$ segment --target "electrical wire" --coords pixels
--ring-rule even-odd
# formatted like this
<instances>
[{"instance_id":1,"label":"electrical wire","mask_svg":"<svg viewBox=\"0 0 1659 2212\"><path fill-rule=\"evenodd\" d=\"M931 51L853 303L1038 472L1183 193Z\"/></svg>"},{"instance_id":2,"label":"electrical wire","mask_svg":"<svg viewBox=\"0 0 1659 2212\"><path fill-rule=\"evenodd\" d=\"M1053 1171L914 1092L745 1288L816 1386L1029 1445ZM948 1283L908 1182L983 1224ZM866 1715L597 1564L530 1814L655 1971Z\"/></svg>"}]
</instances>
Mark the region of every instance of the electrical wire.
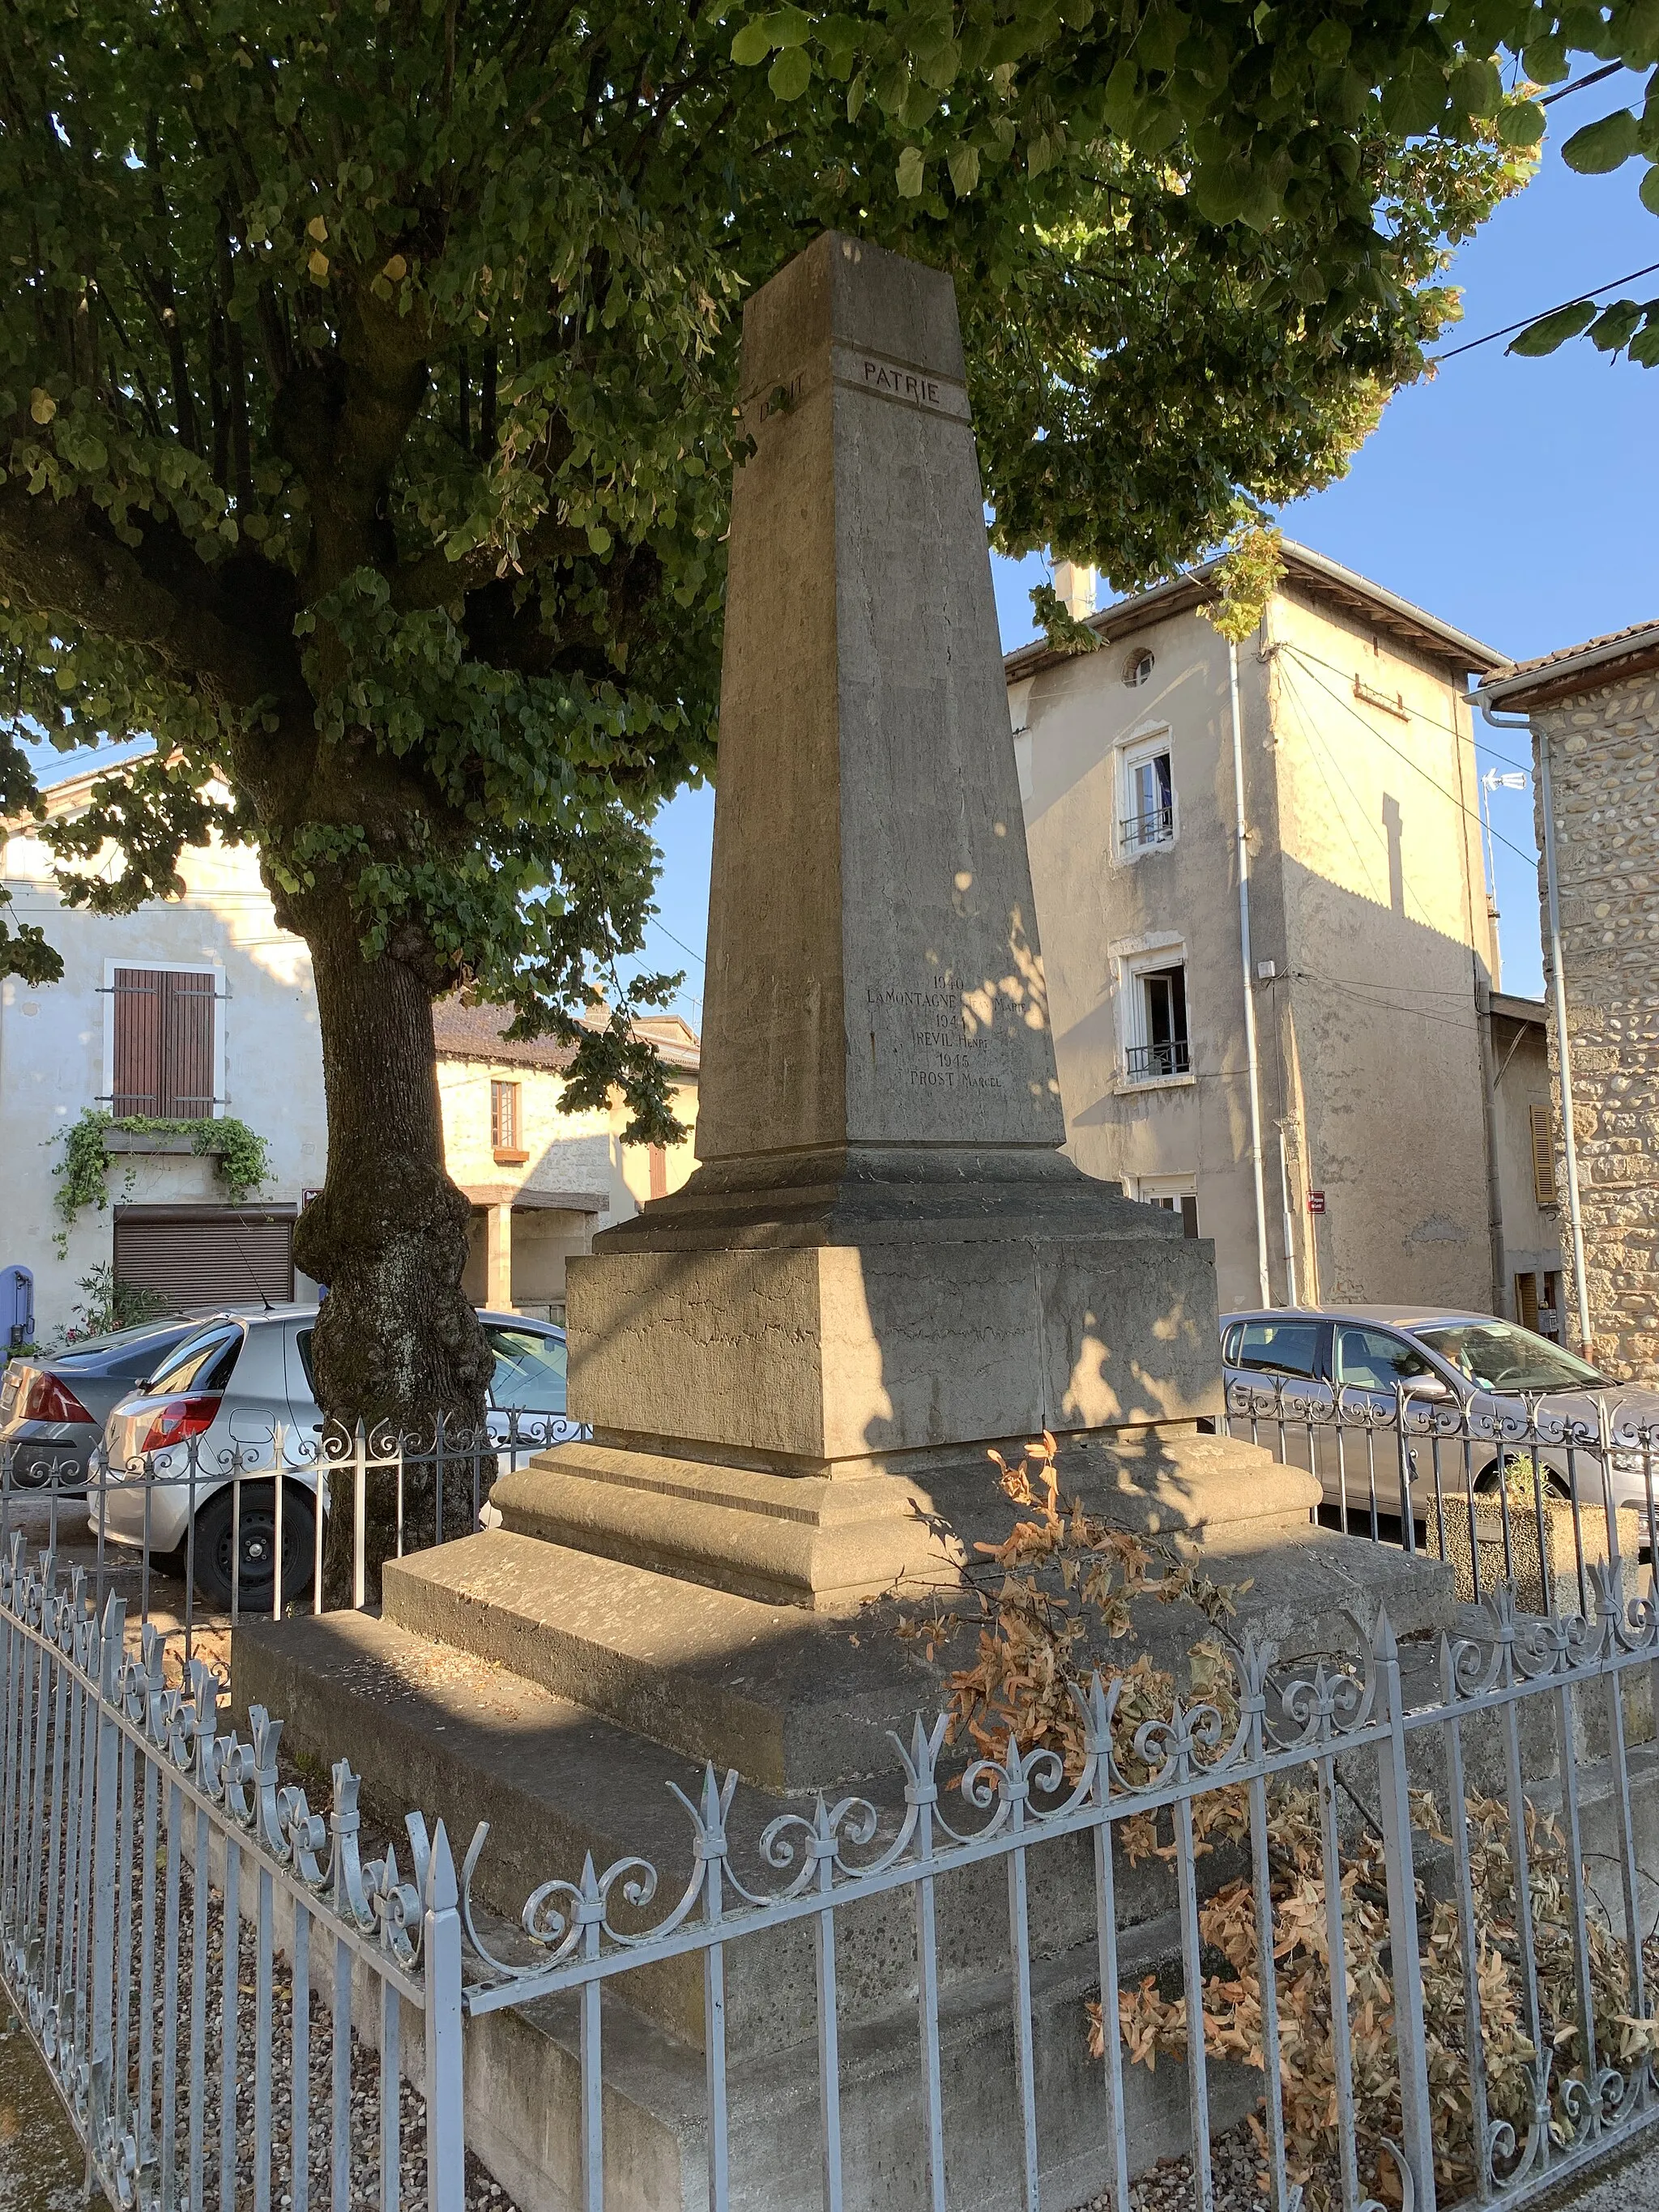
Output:
<instances>
[{"instance_id":1,"label":"electrical wire","mask_svg":"<svg viewBox=\"0 0 1659 2212\"><path fill-rule=\"evenodd\" d=\"M1318 688L1355 719L1370 737L1401 760L1460 812L1485 830L1489 828L1477 810L1468 807L1458 795L1437 781L1429 772L1377 730L1352 708L1349 702L1324 684L1311 669L1307 671L1310 679ZM1522 848L1494 830L1490 834L1532 867L1537 865L1537 853ZM1286 642L1282 649L1299 662L1304 659L1297 647Z\"/></svg>"},{"instance_id":2,"label":"electrical wire","mask_svg":"<svg viewBox=\"0 0 1659 2212\"><path fill-rule=\"evenodd\" d=\"M1428 357L1432 363L1442 362L1529 327L1533 323L1576 305L1591 302L1602 294L1659 271L1659 262L1582 291L1554 307L1537 311L1512 324Z\"/></svg>"},{"instance_id":3,"label":"electrical wire","mask_svg":"<svg viewBox=\"0 0 1659 2212\"><path fill-rule=\"evenodd\" d=\"M1541 96L1535 104L1540 106L1547 106L1570 95L1601 82L1608 77L1620 73L1626 65L1621 61L1615 61L1588 73L1583 76Z\"/></svg>"}]
</instances>

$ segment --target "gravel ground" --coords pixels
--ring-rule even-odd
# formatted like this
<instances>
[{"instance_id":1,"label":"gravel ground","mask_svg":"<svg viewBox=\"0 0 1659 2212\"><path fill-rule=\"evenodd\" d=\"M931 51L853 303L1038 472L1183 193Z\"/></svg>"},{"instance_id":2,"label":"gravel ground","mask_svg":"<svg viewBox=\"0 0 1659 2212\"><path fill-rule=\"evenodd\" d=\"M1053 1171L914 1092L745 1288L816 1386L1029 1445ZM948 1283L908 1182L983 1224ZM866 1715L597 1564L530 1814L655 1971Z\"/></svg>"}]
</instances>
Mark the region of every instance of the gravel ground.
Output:
<instances>
[{"instance_id":1,"label":"gravel ground","mask_svg":"<svg viewBox=\"0 0 1659 2212\"><path fill-rule=\"evenodd\" d=\"M1241 2125L1212 2142L1212 2166L1217 2212L1259 2212L1270 2201L1261 2179L1261 2160L1247 2125ZM1191 2157L1185 2155L1164 2160L1130 2183L1130 2212L1194 2212L1196 2203ZM1075 2212L1112 2212L1111 2192L1104 2191Z\"/></svg>"}]
</instances>

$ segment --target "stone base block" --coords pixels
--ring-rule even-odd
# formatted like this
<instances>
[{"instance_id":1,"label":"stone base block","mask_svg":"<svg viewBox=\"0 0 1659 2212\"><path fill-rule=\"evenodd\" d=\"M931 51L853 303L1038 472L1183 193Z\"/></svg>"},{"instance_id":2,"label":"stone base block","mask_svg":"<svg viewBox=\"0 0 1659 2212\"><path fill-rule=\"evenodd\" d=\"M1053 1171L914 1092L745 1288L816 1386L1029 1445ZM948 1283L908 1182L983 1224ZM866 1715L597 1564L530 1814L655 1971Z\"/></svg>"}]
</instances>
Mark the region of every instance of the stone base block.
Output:
<instances>
[{"instance_id":1,"label":"stone base block","mask_svg":"<svg viewBox=\"0 0 1659 2212\"><path fill-rule=\"evenodd\" d=\"M497 1481L491 1495L508 1531L702 1583L758 1601L842 1613L896 1585L951 1581L976 1538L1006 1535L1008 1522L982 1445L895 1455L855 1471L799 1474L686 1455L666 1439L619 1439L605 1435L556 1448ZM1261 1449L1224 1437L1146 1430L1062 1437L1059 1468L1063 1489L1118 1526L1187 1544L1251 1543L1305 1531L1320 1492L1306 1471L1279 1465ZM1003 1437L1004 1455L1018 1459L1027 1437Z\"/></svg>"}]
</instances>

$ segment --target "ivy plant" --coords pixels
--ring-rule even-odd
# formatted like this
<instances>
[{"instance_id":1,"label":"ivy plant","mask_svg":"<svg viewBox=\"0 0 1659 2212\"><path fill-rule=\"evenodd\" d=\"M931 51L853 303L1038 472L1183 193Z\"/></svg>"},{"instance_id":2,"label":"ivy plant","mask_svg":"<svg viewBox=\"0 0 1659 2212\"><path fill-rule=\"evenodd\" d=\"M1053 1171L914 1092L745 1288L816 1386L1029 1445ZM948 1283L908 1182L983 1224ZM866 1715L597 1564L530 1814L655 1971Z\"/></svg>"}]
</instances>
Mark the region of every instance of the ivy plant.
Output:
<instances>
[{"instance_id":1,"label":"ivy plant","mask_svg":"<svg viewBox=\"0 0 1659 2212\"><path fill-rule=\"evenodd\" d=\"M114 1132L134 1135L188 1136L193 1153L213 1158L230 1202L239 1205L270 1177L267 1141L235 1117L179 1119L118 1116L92 1108L62 1132L54 1203L64 1223L70 1226L88 1204L102 1208L107 1204L107 1176L112 1161L107 1139Z\"/></svg>"}]
</instances>

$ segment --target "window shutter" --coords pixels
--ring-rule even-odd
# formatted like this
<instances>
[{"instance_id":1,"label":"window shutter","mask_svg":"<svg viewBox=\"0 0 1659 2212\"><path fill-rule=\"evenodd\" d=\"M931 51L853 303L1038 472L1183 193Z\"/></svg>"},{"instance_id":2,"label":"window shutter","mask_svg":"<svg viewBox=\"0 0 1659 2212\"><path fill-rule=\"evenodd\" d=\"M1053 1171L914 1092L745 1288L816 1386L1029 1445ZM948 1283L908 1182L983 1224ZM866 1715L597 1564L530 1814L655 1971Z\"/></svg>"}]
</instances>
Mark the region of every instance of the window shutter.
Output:
<instances>
[{"instance_id":1,"label":"window shutter","mask_svg":"<svg viewBox=\"0 0 1659 2212\"><path fill-rule=\"evenodd\" d=\"M168 1102L160 1109L166 1118L192 1119L212 1117L215 1103L214 1059L214 1021L216 976L212 973L163 972L163 1090Z\"/></svg>"},{"instance_id":2,"label":"window shutter","mask_svg":"<svg viewBox=\"0 0 1659 2212\"><path fill-rule=\"evenodd\" d=\"M160 1116L161 1054L161 977L160 970L116 969L113 979L114 1048L111 1109L113 1116Z\"/></svg>"},{"instance_id":3,"label":"window shutter","mask_svg":"<svg viewBox=\"0 0 1659 2212\"><path fill-rule=\"evenodd\" d=\"M217 977L214 973L191 973L166 969L117 968L113 976L114 1045L111 1111L118 1118L193 1119L211 1117L214 1109L214 1027Z\"/></svg>"},{"instance_id":4,"label":"window shutter","mask_svg":"<svg viewBox=\"0 0 1659 2212\"><path fill-rule=\"evenodd\" d=\"M652 1200L665 1197L667 1191L667 1168L665 1149L662 1146L653 1145L649 1149L648 1167L649 1172L648 1194Z\"/></svg>"},{"instance_id":5,"label":"window shutter","mask_svg":"<svg viewBox=\"0 0 1659 2212\"><path fill-rule=\"evenodd\" d=\"M1529 1108L1534 1179L1536 1202L1540 1206L1554 1206L1558 1201L1551 1108L1547 1104L1535 1103Z\"/></svg>"},{"instance_id":6,"label":"window shutter","mask_svg":"<svg viewBox=\"0 0 1659 2212\"><path fill-rule=\"evenodd\" d=\"M161 1206L118 1206L113 1226L113 1269L117 1279L151 1291L167 1311L186 1314L290 1302L295 1292L292 1248L294 1217L287 1212Z\"/></svg>"}]
</instances>

